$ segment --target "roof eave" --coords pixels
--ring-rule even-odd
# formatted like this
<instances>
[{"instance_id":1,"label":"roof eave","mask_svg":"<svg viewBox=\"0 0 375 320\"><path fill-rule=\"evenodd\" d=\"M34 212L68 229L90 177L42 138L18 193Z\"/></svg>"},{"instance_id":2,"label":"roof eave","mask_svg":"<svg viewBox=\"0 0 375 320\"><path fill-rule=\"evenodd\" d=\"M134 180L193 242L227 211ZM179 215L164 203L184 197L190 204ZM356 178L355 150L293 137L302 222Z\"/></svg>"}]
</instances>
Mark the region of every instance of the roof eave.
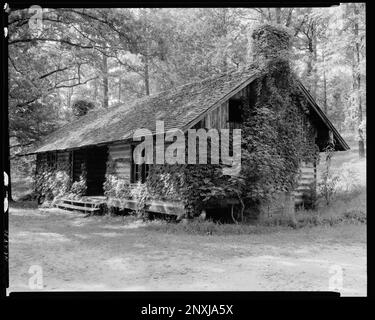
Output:
<instances>
[{"instance_id":1,"label":"roof eave","mask_svg":"<svg viewBox=\"0 0 375 320\"><path fill-rule=\"evenodd\" d=\"M314 99L308 91L304 86L300 80L297 80L301 90L304 94L310 103L312 107L317 114L323 122L328 128L330 130L331 130L335 139L335 140L340 144L335 146L337 147L336 151L345 151L350 149L349 145L348 145L344 139L337 130L332 123L318 105L315 101Z\"/></svg>"}]
</instances>

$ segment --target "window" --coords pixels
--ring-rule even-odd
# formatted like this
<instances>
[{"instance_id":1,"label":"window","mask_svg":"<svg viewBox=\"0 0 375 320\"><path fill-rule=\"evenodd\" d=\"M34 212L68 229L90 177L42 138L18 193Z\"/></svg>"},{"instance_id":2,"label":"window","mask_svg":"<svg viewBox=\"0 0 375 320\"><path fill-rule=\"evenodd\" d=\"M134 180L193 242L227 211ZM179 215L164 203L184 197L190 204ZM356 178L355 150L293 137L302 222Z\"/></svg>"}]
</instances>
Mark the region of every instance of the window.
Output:
<instances>
[{"instance_id":1,"label":"window","mask_svg":"<svg viewBox=\"0 0 375 320\"><path fill-rule=\"evenodd\" d=\"M231 124L237 124L242 123L242 101L240 100L229 100L229 114L228 118L229 118L228 122Z\"/></svg>"},{"instance_id":2,"label":"window","mask_svg":"<svg viewBox=\"0 0 375 320\"><path fill-rule=\"evenodd\" d=\"M48 152L47 155L47 165L49 169L56 169L57 167L57 153L55 152Z\"/></svg>"},{"instance_id":3,"label":"window","mask_svg":"<svg viewBox=\"0 0 375 320\"><path fill-rule=\"evenodd\" d=\"M149 173L149 165L144 163L142 164L137 164L135 163L133 158L134 150L135 146L132 146L132 162L131 179L131 183L135 183L139 182L144 183ZM146 156L145 155L145 151L143 148L142 153L142 157Z\"/></svg>"}]
</instances>

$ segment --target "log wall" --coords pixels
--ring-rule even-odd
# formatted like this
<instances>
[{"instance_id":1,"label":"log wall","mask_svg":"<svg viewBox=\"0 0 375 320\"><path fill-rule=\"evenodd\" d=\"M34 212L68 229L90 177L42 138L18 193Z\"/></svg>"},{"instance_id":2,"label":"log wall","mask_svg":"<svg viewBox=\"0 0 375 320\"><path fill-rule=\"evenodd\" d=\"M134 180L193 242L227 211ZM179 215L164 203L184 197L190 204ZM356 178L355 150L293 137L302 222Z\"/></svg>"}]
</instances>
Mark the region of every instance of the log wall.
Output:
<instances>
[{"instance_id":1,"label":"log wall","mask_svg":"<svg viewBox=\"0 0 375 320\"><path fill-rule=\"evenodd\" d=\"M308 163L302 162L300 169L300 174L298 182L298 186L294 192L295 200L296 205L302 205L305 199L311 197L311 192L316 192L316 188L317 172L316 164L312 162Z\"/></svg>"},{"instance_id":2,"label":"log wall","mask_svg":"<svg viewBox=\"0 0 375 320\"><path fill-rule=\"evenodd\" d=\"M71 158L72 164L72 170L71 174L73 179L73 181L79 181L80 177L82 173L82 164L85 163L86 159L86 150L84 149L80 149L76 150L73 150L72 153L72 160Z\"/></svg>"},{"instance_id":3,"label":"log wall","mask_svg":"<svg viewBox=\"0 0 375 320\"><path fill-rule=\"evenodd\" d=\"M107 168L107 173L113 174L130 182L131 174L131 165L132 161L131 156L132 158L131 145L128 143L122 143L120 144L110 145L108 148L108 162L114 161L113 167L109 170L112 172L108 172L108 165Z\"/></svg>"},{"instance_id":4,"label":"log wall","mask_svg":"<svg viewBox=\"0 0 375 320\"><path fill-rule=\"evenodd\" d=\"M52 151L54 152L38 153L36 157L36 161L37 171L38 171L45 165L49 165L49 167L58 170L65 170L70 167L69 166L70 159L70 155L69 151ZM51 159L51 153L53 156L54 162L52 163L47 159Z\"/></svg>"},{"instance_id":5,"label":"log wall","mask_svg":"<svg viewBox=\"0 0 375 320\"><path fill-rule=\"evenodd\" d=\"M43 167L47 162L47 154L45 153L38 153L36 156L36 173L40 173Z\"/></svg>"},{"instance_id":6,"label":"log wall","mask_svg":"<svg viewBox=\"0 0 375 320\"><path fill-rule=\"evenodd\" d=\"M58 151L57 154L57 169L64 169L64 170L69 168L70 162L70 152L68 151Z\"/></svg>"}]
</instances>

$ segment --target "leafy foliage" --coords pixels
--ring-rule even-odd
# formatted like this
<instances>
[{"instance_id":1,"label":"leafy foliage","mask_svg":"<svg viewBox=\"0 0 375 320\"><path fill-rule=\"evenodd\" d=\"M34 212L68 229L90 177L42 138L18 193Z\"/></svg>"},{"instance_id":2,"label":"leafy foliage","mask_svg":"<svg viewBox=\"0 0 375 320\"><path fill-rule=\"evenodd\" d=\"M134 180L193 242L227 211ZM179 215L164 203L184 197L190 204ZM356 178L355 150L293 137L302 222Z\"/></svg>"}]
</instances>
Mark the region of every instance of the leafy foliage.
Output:
<instances>
[{"instance_id":1,"label":"leafy foliage","mask_svg":"<svg viewBox=\"0 0 375 320\"><path fill-rule=\"evenodd\" d=\"M263 76L256 82L256 102L253 106L248 99L244 100L242 132L242 164L240 176L233 176L223 175L223 164L186 165L152 165L145 184L137 186L136 191L132 196L140 200L140 208L147 199L158 199L182 201L189 215L198 215L207 204L226 198L234 198L245 199L247 207L252 207L270 199L276 192L290 192L296 188L301 161L317 161L319 151L315 141L315 132L309 121L307 103L299 91L292 74L286 54L290 39L289 34L283 30L279 30L272 26L266 26L255 31L254 35L259 46L257 50L259 59L263 59L259 65L263 66L262 72ZM273 39L276 43L269 52L267 47L262 50L261 46L268 46ZM283 50L278 51L279 55L274 54L276 47L281 45ZM267 38L264 42L263 37Z\"/></svg>"},{"instance_id":2,"label":"leafy foliage","mask_svg":"<svg viewBox=\"0 0 375 320\"><path fill-rule=\"evenodd\" d=\"M105 196L111 198L117 198L119 199L124 198L128 198L130 195L130 187L128 182L124 179L122 179L112 174L107 174L103 185L104 193Z\"/></svg>"},{"instance_id":3,"label":"leafy foliage","mask_svg":"<svg viewBox=\"0 0 375 320\"><path fill-rule=\"evenodd\" d=\"M37 175L35 181L35 190L38 195L43 197L47 200L52 200L57 197L60 197L68 193L70 186L70 178L66 171L51 169L45 166L41 168L40 167L40 171Z\"/></svg>"},{"instance_id":4,"label":"leafy foliage","mask_svg":"<svg viewBox=\"0 0 375 320\"><path fill-rule=\"evenodd\" d=\"M308 113L307 103L297 88L288 60L288 48L290 40L289 34L285 31L272 26L267 25L255 30L254 35L257 58L264 74L256 83L256 92L257 98L253 108L249 103L244 109L244 122L241 127L243 139L242 146L243 151L242 162L242 172L247 182L244 192L246 198L250 201L260 202L268 200L276 192L291 192L297 185L297 180L301 161L315 161L318 157L319 150L315 143L315 133L309 121L307 121ZM267 46L272 47L271 52ZM276 50L279 45L280 51Z\"/></svg>"},{"instance_id":5,"label":"leafy foliage","mask_svg":"<svg viewBox=\"0 0 375 320\"><path fill-rule=\"evenodd\" d=\"M322 175L322 180L318 185L318 194L322 196L325 200L327 206L328 205L330 204L337 190L337 184L338 184L340 180L340 176L336 174L333 174L329 172L325 171Z\"/></svg>"},{"instance_id":6,"label":"leafy foliage","mask_svg":"<svg viewBox=\"0 0 375 320\"><path fill-rule=\"evenodd\" d=\"M85 195L87 190L87 185L86 181L81 174L79 181L75 181L72 185L69 192L69 196L76 198L79 198Z\"/></svg>"},{"instance_id":7,"label":"leafy foliage","mask_svg":"<svg viewBox=\"0 0 375 320\"><path fill-rule=\"evenodd\" d=\"M85 100L78 100L74 102L72 106L73 110L73 114L78 117L85 115L88 111L94 108L95 106L93 103Z\"/></svg>"},{"instance_id":8,"label":"leafy foliage","mask_svg":"<svg viewBox=\"0 0 375 320\"><path fill-rule=\"evenodd\" d=\"M52 200L63 197L75 198L79 198L85 195L87 190L86 171L85 166L82 167L82 173L78 181L72 182L70 175L70 166L69 162L58 161L56 168L52 168L45 164L40 165L37 172L35 180L35 187L34 189L38 195L39 199Z\"/></svg>"},{"instance_id":9,"label":"leafy foliage","mask_svg":"<svg viewBox=\"0 0 375 320\"><path fill-rule=\"evenodd\" d=\"M144 209L145 209L146 201L150 198L147 185L140 182L139 181L136 185L131 187L130 194L132 199L136 200L137 205L136 210L137 215L140 216L145 215L146 213Z\"/></svg>"},{"instance_id":10,"label":"leafy foliage","mask_svg":"<svg viewBox=\"0 0 375 320\"><path fill-rule=\"evenodd\" d=\"M156 9L77 9L73 8L43 9L42 15L43 31L37 36L30 32L28 22L33 13L26 10L11 10L9 16L9 113L12 144L26 147L70 120L72 115L72 101L90 98L96 106L109 106L216 74L250 64L258 54L251 40L251 31L261 23L272 23L289 28L293 34L292 47L293 68L302 79L307 87L339 129L357 132L363 121L366 106L365 95L366 69L365 4L348 3L332 8L260 8L238 9L234 8Z\"/></svg>"}]
</instances>

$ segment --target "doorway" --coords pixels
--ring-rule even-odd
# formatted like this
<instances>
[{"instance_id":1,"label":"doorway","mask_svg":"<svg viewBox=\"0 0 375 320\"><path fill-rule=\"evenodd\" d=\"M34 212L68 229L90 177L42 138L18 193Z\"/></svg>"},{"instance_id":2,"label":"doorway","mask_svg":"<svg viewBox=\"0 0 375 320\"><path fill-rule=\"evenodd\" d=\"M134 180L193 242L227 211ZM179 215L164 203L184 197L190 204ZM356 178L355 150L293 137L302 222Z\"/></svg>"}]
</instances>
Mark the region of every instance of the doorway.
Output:
<instances>
[{"instance_id":1,"label":"doorway","mask_svg":"<svg viewBox=\"0 0 375 320\"><path fill-rule=\"evenodd\" d=\"M87 149L86 158L87 182L87 196L95 196L104 195L103 185L104 181L105 183L106 166L108 150L107 146L102 147L93 147Z\"/></svg>"},{"instance_id":2,"label":"doorway","mask_svg":"<svg viewBox=\"0 0 375 320\"><path fill-rule=\"evenodd\" d=\"M106 170L106 166L108 151L108 146L102 147L91 147L72 151L73 163L73 169L72 173L73 177L73 181L78 181L82 173L82 169L85 168L86 170L87 192L86 193L87 196L100 196L104 194L103 185L105 178Z\"/></svg>"}]
</instances>

